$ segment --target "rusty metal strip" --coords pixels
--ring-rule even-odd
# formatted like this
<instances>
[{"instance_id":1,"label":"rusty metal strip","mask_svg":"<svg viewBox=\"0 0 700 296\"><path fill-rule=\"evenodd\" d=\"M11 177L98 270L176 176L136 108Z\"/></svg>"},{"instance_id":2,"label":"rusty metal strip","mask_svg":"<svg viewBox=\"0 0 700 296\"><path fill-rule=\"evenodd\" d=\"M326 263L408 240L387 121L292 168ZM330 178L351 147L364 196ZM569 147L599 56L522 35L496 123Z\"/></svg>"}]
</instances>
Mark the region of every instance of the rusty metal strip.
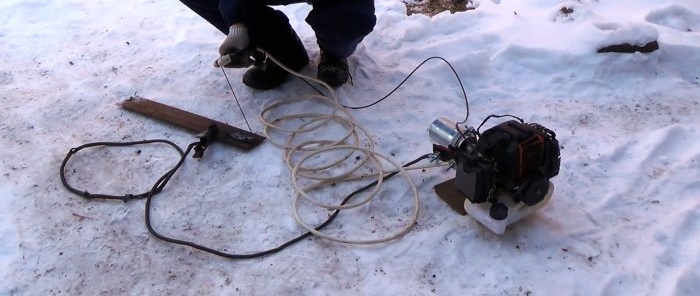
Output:
<instances>
[{"instance_id":1,"label":"rusty metal strip","mask_svg":"<svg viewBox=\"0 0 700 296\"><path fill-rule=\"evenodd\" d=\"M244 150L249 150L259 145L265 138L260 135L246 131L212 119L157 102L137 96L133 96L123 102L119 105L128 110L167 122L197 133L206 131L209 126L213 124L217 126L219 130L216 140L227 143Z\"/></svg>"}]
</instances>

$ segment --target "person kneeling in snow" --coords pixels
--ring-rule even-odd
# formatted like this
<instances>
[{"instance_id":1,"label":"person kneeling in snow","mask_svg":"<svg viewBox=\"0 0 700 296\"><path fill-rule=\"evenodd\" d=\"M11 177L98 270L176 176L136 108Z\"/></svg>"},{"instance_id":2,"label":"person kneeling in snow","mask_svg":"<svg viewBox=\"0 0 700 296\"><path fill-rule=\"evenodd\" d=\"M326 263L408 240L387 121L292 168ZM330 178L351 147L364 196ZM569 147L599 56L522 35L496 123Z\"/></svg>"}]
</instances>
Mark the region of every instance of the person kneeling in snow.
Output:
<instances>
[{"instance_id":1,"label":"person kneeling in snow","mask_svg":"<svg viewBox=\"0 0 700 296\"><path fill-rule=\"evenodd\" d=\"M316 77L334 87L344 84L349 78L347 58L355 51L357 46L373 29L376 23L375 9L373 0L199 0L182 0L180 1L217 28L227 36L219 48L220 56L235 54L236 58L222 65L215 61L215 66L246 68L251 66L250 58L255 52L255 48L261 48L293 70L299 71L309 63L309 57L303 44L291 26L287 17L280 11L269 6L306 2L314 6L305 20L315 32L320 51L320 59ZM262 64L255 65L244 73L242 81L247 86L257 89L272 89L282 84L290 74L267 58Z\"/></svg>"}]
</instances>

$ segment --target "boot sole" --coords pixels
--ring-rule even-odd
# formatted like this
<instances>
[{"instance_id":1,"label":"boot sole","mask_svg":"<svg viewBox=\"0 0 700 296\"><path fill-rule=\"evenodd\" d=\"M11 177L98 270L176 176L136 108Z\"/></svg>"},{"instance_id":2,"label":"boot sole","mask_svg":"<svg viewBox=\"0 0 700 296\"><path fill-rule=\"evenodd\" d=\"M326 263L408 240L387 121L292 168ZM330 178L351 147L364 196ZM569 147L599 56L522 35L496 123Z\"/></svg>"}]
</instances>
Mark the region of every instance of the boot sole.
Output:
<instances>
[{"instance_id":1,"label":"boot sole","mask_svg":"<svg viewBox=\"0 0 700 296\"><path fill-rule=\"evenodd\" d=\"M248 78L244 75L242 79L242 83L251 88L259 90L268 90L273 89L283 84L288 78L289 77L285 77L281 82L275 84L271 84L259 83L259 81L250 79Z\"/></svg>"},{"instance_id":2,"label":"boot sole","mask_svg":"<svg viewBox=\"0 0 700 296\"><path fill-rule=\"evenodd\" d=\"M248 72L242 76L242 82L247 86L254 89L261 90L266 90L273 89L281 85L287 81L292 75L288 73L281 81L273 83L263 83L259 80L253 79L248 76ZM301 70L309 64L307 60L307 64L303 66L296 70L292 69L297 72Z\"/></svg>"}]
</instances>

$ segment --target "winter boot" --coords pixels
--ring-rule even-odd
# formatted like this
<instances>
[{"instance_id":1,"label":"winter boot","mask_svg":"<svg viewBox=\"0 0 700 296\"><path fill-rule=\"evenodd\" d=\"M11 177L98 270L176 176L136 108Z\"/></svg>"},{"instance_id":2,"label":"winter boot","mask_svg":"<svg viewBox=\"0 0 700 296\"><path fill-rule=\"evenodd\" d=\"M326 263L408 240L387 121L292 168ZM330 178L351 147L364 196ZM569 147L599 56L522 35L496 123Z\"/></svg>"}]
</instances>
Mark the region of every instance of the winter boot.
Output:
<instances>
[{"instance_id":1,"label":"winter boot","mask_svg":"<svg viewBox=\"0 0 700 296\"><path fill-rule=\"evenodd\" d=\"M348 81L349 75L347 58L336 58L326 53L322 49L320 60L318 66L317 78L327 83L332 87L336 87L341 85Z\"/></svg>"},{"instance_id":2,"label":"winter boot","mask_svg":"<svg viewBox=\"0 0 700 296\"><path fill-rule=\"evenodd\" d=\"M309 63L309 57L303 44L294 30L290 28L290 34L279 39L279 42L274 42L274 45L269 48L265 48L268 53L287 67L295 71L299 71ZM254 66L245 73L242 78L242 82L249 87L262 90L273 89L285 82L289 74L288 72L277 65L270 59L266 59L262 64Z\"/></svg>"}]
</instances>

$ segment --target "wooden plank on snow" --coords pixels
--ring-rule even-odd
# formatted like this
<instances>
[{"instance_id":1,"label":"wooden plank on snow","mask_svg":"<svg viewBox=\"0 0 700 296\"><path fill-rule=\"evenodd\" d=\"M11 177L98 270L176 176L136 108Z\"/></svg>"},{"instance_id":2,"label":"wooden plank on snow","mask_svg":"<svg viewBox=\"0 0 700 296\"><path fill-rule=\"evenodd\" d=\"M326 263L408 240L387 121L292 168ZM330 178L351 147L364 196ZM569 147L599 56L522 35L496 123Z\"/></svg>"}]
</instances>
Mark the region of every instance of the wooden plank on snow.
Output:
<instances>
[{"instance_id":1,"label":"wooden plank on snow","mask_svg":"<svg viewBox=\"0 0 700 296\"><path fill-rule=\"evenodd\" d=\"M176 125L196 133L200 133L206 131L209 126L213 124L217 126L219 130L216 140L229 144L244 150L249 150L257 146L265 139L263 136L231 126L225 123L154 101L137 96L133 96L123 102L119 105L128 110L132 111Z\"/></svg>"}]
</instances>

